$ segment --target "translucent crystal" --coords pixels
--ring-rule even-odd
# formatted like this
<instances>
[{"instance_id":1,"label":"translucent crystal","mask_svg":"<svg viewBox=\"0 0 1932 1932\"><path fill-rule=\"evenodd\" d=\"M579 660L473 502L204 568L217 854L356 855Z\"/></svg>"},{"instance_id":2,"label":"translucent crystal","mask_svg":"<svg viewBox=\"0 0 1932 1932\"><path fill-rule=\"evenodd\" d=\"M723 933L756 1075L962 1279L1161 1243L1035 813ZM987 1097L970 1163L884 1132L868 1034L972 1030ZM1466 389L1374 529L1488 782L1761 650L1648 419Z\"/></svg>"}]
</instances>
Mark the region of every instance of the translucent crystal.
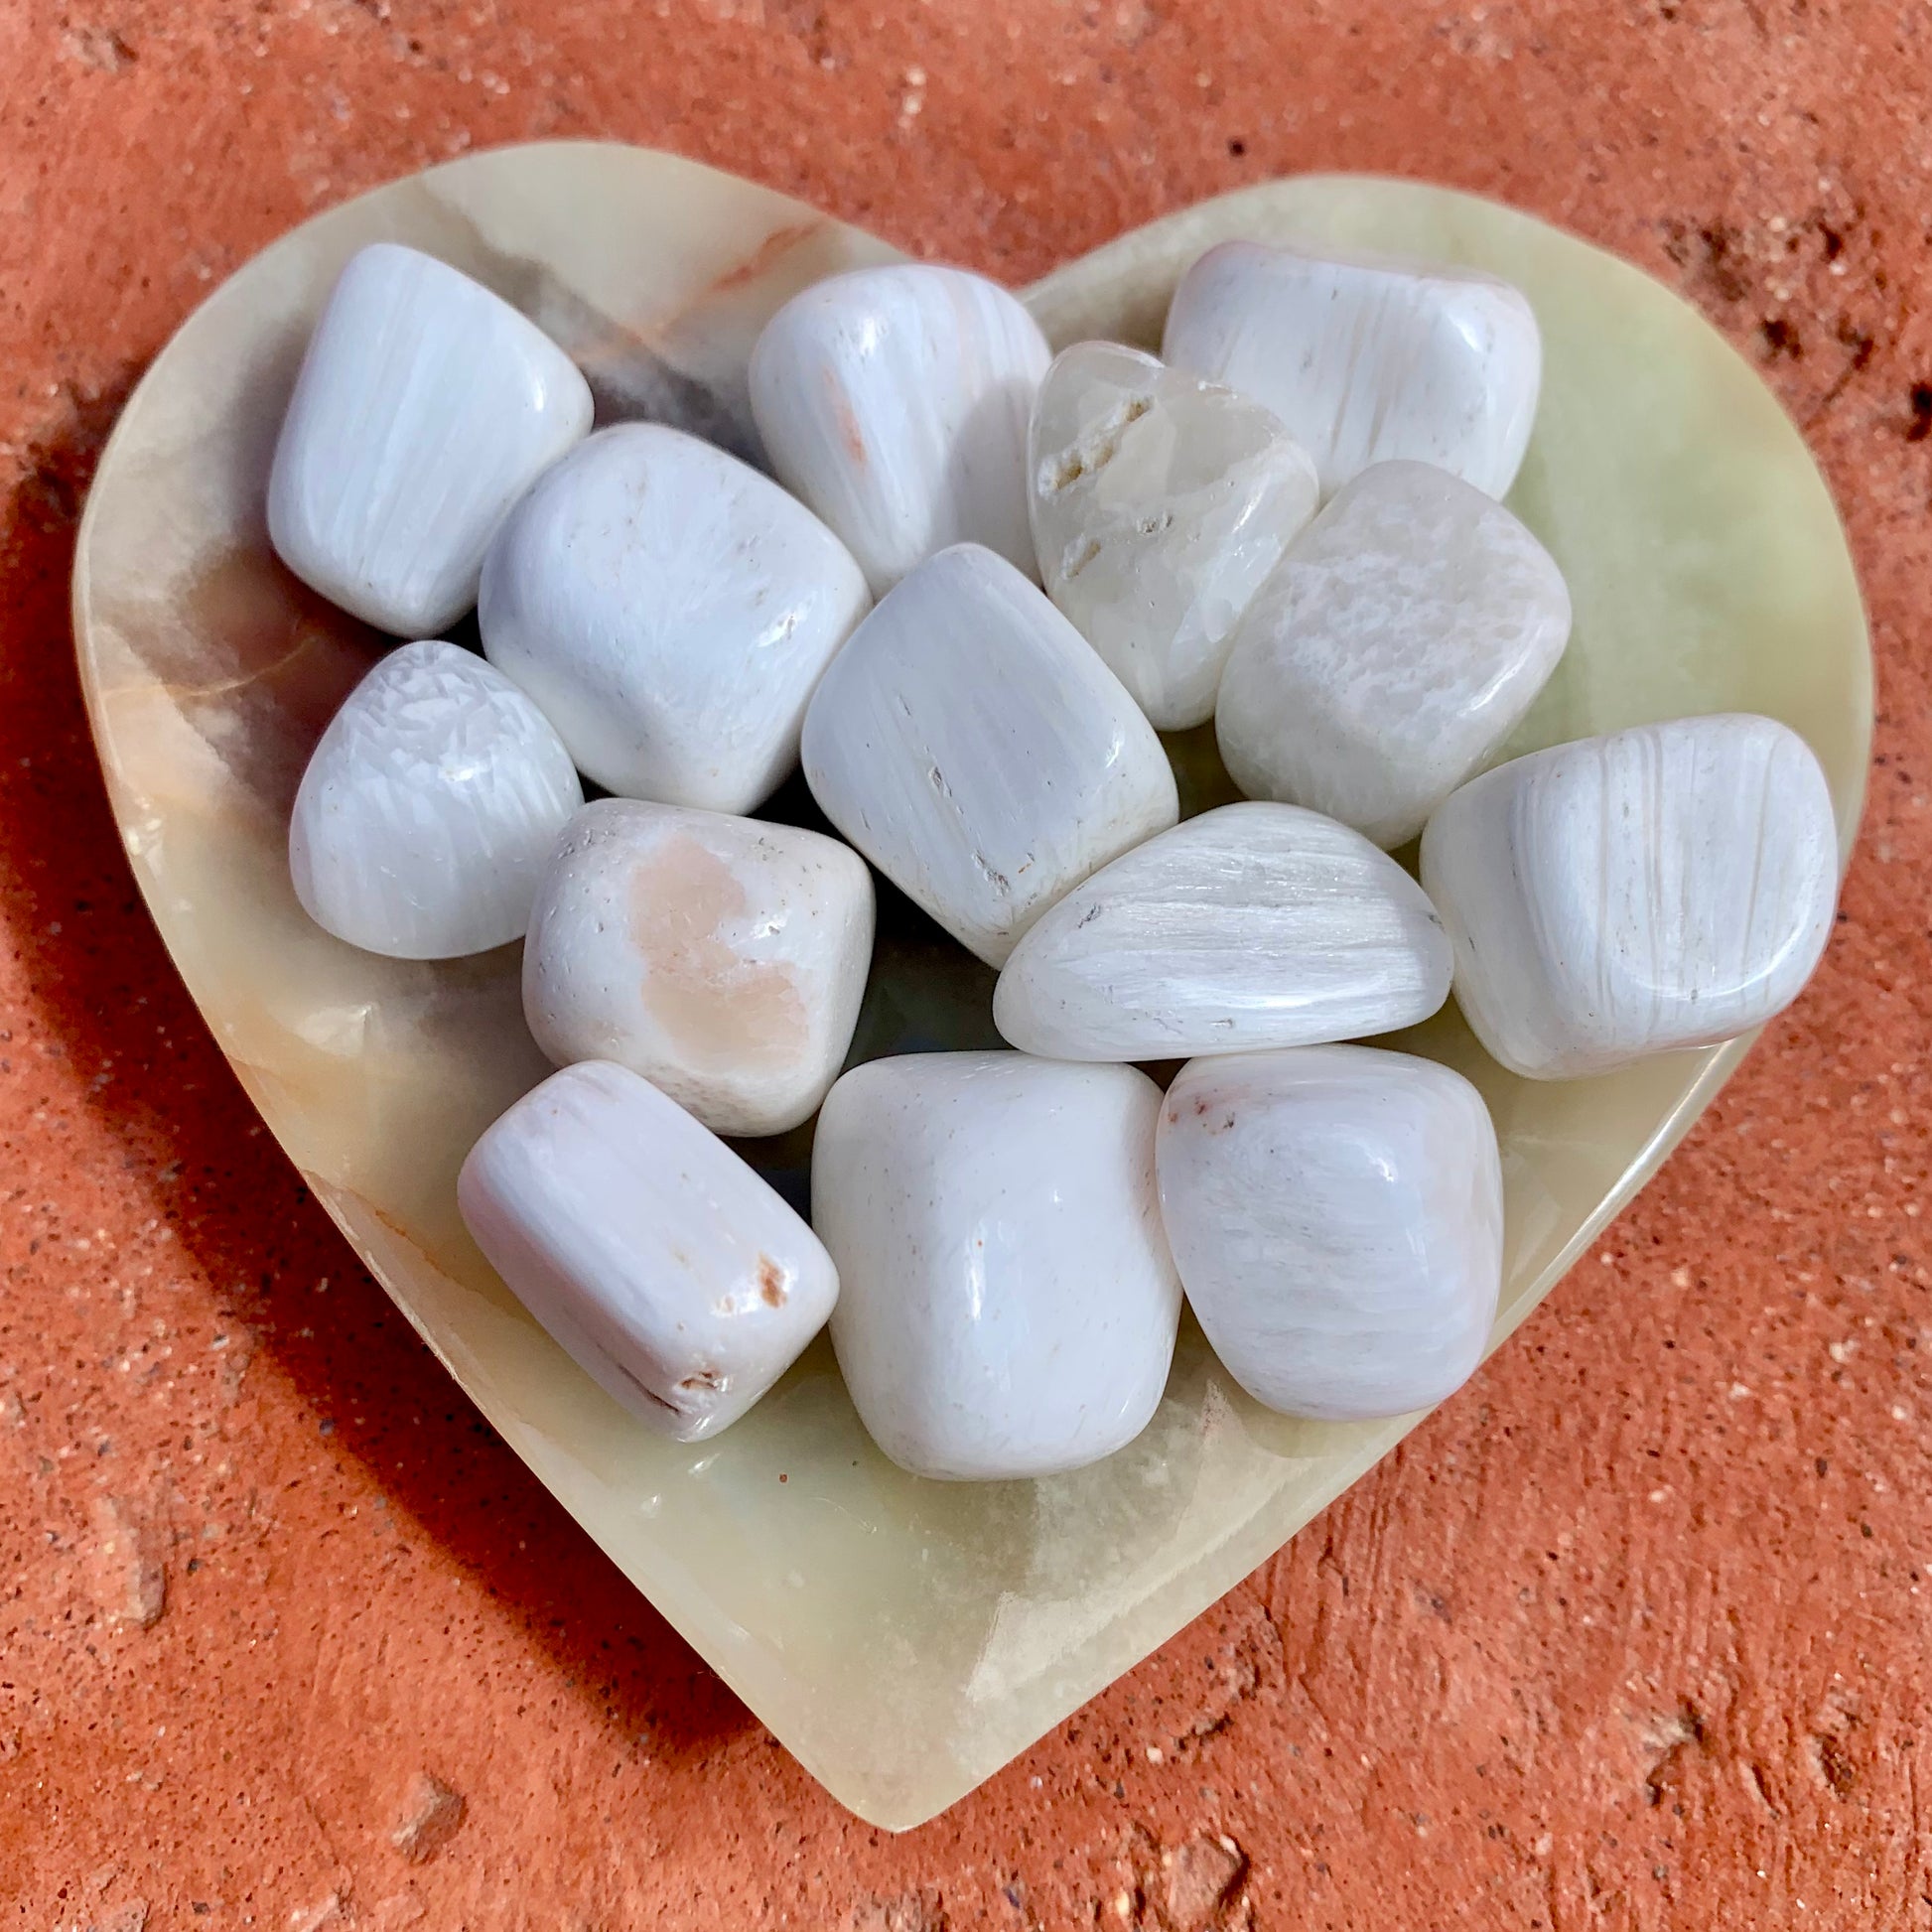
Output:
<instances>
[{"instance_id":1,"label":"translucent crystal","mask_svg":"<svg viewBox=\"0 0 1932 1932\"><path fill-rule=\"evenodd\" d=\"M1044 588L1161 730L1187 729L1210 718L1236 620L1319 500L1314 465L1267 410L1227 389L1162 365L1156 358L1112 343L1086 343L1065 349L1051 365L1035 400L1030 433L1029 482L1033 530Z\"/></svg>"}]
</instances>

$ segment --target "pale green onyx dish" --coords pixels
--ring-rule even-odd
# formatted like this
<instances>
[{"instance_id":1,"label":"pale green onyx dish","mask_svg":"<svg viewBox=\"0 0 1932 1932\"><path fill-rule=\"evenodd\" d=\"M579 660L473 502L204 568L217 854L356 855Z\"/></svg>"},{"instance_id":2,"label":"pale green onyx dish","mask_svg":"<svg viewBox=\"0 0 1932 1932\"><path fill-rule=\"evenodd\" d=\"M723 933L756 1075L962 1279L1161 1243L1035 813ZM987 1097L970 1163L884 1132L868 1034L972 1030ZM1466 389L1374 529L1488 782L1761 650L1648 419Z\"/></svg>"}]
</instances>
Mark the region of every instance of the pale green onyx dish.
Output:
<instances>
[{"instance_id":1,"label":"pale green onyx dish","mask_svg":"<svg viewBox=\"0 0 1932 1932\"><path fill-rule=\"evenodd\" d=\"M584 363L606 416L658 415L753 453L743 372L761 319L804 283L896 251L770 192L671 157L622 147L556 143L474 156L378 191L310 221L243 267L184 326L135 391L103 458L79 537L73 599L80 667L110 796L139 882L182 974L261 1114L358 1252L479 1408L636 1586L836 1797L871 1821L905 1828L953 1802L1204 1608L1386 1452L1416 1420L1342 1427L1299 1424L1256 1409L1185 1326L1165 1405L1141 1441L1089 1470L1042 1482L952 1487L905 1476L869 1446L822 1341L751 1416L714 1444L681 1449L644 1432L572 1365L489 1272L458 1221L454 1176L480 1129L547 1070L521 1025L515 948L449 965L388 962L336 943L303 917L286 874L286 815L306 753L376 641L300 590L268 554L262 505L272 443L307 332L345 257L377 237L413 243L476 275L532 316ZM1537 433L1511 501L1559 559L1576 599L1575 641L1513 750L1676 714L1734 708L1769 713L1801 731L1824 761L1847 849L1859 812L1870 728L1869 658L1858 591L1832 503L1799 438L1748 366L1686 306L1640 273L1527 216L1455 193L1384 180L1312 177L1255 188L1158 222L1052 274L1027 295L1054 344L1106 336L1153 347L1179 271L1217 239L1289 237L1473 262L1519 284L1540 316L1548 363ZM1450 1012L1401 1043L1455 1063L1481 1086L1500 1130L1507 1186L1507 1275L1497 1339L1515 1327L1671 1148L1745 1051L1744 1040L1574 1084L1526 1084L1489 1063ZM991 976L898 903L889 907L859 1052L989 1042ZM1206 732L1175 743L1190 808L1226 795ZM798 1198L806 1139L747 1150Z\"/></svg>"}]
</instances>

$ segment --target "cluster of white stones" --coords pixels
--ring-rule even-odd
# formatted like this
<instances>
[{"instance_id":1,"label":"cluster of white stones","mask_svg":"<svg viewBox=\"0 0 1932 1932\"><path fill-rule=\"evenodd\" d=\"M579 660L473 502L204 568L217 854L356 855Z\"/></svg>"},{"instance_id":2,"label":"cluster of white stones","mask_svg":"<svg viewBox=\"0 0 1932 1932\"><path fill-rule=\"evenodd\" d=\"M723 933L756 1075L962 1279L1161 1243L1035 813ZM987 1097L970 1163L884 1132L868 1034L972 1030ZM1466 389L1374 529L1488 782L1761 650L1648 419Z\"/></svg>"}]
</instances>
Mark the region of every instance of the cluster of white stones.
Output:
<instances>
[{"instance_id":1,"label":"cluster of white stones","mask_svg":"<svg viewBox=\"0 0 1932 1932\"><path fill-rule=\"evenodd\" d=\"M1762 717L1684 718L1493 762L1564 654L1572 613L1558 566L1502 501L1526 453L1542 374L1536 318L1517 290L1463 270L1227 243L1181 278L1159 358L1113 343L1051 350L1018 300L965 271L907 264L829 278L770 318L748 370L753 413L773 474L658 423L593 429L590 389L560 348L494 294L427 255L380 243L347 263L311 342L275 456L267 514L277 552L313 588L405 643L378 661L319 742L293 810L289 866L302 905L340 940L402 959L450 958L521 940L525 1017L557 1071L487 1129L462 1171L459 1205L481 1248L538 1320L614 1398L679 1441L706 1439L744 1414L827 1322L854 1403L883 1451L911 1471L954 1480L1037 1476L1080 1466L1130 1442L1162 1402L1183 1295L1231 1376L1262 1404L1320 1420L1390 1417L1441 1400L1472 1372L1492 1328L1505 1255L1499 1148L1477 1089L1437 1062L1354 1042L1426 1020L1450 994L1491 1055L1525 1078L1568 1078L1742 1033L1793 1000L1821 954L1836 902L1836 835L1822 771L1800 737ZM870 970L876 908L868 863L999 974L992 1017L1015 1051L915 1054L845 1067ZM1183 822L1162 732L1209 722L1245 801ZM816 1118L810 1227L719 1136L774 1135ZM838 838L753 816L797 766ZM476 610L482 654L439 636ZM1389 853L1421 836L1420 879ZM1165 1092L1140 1064L1184 1061Z\"/></svg>"}]
</instances>

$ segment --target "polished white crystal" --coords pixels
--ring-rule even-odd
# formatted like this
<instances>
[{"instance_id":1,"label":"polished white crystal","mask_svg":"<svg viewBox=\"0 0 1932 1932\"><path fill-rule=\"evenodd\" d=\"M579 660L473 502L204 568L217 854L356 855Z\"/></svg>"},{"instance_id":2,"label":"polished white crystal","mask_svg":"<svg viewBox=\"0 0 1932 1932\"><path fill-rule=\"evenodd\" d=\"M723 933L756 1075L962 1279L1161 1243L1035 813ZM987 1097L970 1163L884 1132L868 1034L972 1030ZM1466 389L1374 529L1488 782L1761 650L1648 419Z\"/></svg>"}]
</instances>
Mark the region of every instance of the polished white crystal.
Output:
<instances>
[{"instance_id":1,"label":"polished white crystal","mask_svg":"<svg viewBox=\"0 0 1932 1932\"><path fill-rule=\"evenodd\" d=\"M1329 492L1375 462L1407 457L1446 469L1494 497L1504 495L1515 478L1529 441L1541 380L1541 340L1534 314L1521 292L1503 281L1466 268L1229 241L1208 250L1183 274L1169 311L1163 352L1167 362L1225 383L1265 404L1313 458Z\"/></svg>"},{"instance_id":2,"label":"polished white crystal","mask_svg":"<svg viewBox=\"0 0 1932 1932\"><path fill-rule=\"evenodd\" d=\"M817 1124L812 1173L812 1218L839 1268L843 1291L831 1330L846 1383L866 1427L890 1458L918 1474L955 1479L1040 1476L1077 1467L1110 1453L1142 1432L1160 1403L1174 1345L1180 1295L1160 1223L1153 1171L1159 1088L1127 1066L1076 1067L998 1051L917 1055L875 1061L846 1073L829 1094Z\"/></svg>"},{"instance_id":3,"label":"polished white crystal","mask_svg":"<svg viewBox=\"0 0 1932 1932\"><path fill-rule=\"evenodd\" d=\"M484 651L542 705L587 775L616 793L736 814L763 802L795 764L800 722L817 679L871 602L859 567L834 535L781 487L722 450L676 430L653 424L626 424L598 433L550 471L506 519L483 566L480 615Z\"/></svg>"},{"instance_id":4,"label":"polished white crystal","mask_svg":"<svg viewBox=\"0 0 1932 1932\"><path fill-rule=\"evenodd\" d=\"M614 1060L642 1075L719 1135L765 1135L796 1127L817 1108L843 1063L865 991L874 933L874 897L869 868L848 846L809 830L641 801L606 799L587 805L565 829L538 888L523 953L524 1012L539 1046L558 1065L589 1059Z\"/></svg>"},{"instance_id":5,"label":"polished white crystal","mask_svg":"<svg viewBox=\"0 0 1932 1932\"><path fill-rule=\"evenodd\" d=\"M1456 1001L1481 1042L1506 1068L1535 1079L1595 1073L1650 1053L1719 1041L1760 1024L1794 1001L1817 964L1833 926L1838 882L1837 837L1828 785L1814 753L1794 731L1765 717L1728 714L1679 719L1554 747L1499 766L1458 789L1432 817L1422 845L1422 875L1454 945Z\"/></svg>"},{"instance_id":6,"label":"polished white crystal","mask_svg":"<svg viewBox=\"0 0 1932 1932\"><path fill-rule=\"evenodd\" d=\"M1091 341L1063 350L1048 370L1035 403L1030 432L1029 475L1033 532L1044 588L1162 731L1192 728L1209 718L1236 620L1319 500L1313 464L1268 411L1246 398L1123 345Z\"/></svg>"},{"instance_id":7,"label":"polished white crystal","mask_svg":"<svg viewBox=\"0 0 1932 1932\"><path fill-rule=\"evenodd\" d=\"M1435 807L1498 750L1553 672L1568 641L1572 609L1562 574L1532 533L1502 505L1442 471L1418 463L1394 462L1372 467L1343 487L1295 542L1238 623L1215 710L1217 737L1227 769L1245 793L1294 801L1338 818L1390 849L1416 836Z\"/></svg>"},{"instance_id":8,"label":"polished white crystal","mask_svg":"<svg viewBox=\"0 0 1932 1932\"><path fill-rule=\"evenodd\" d=\"M485 1131L461 1167L457 1195L464 1220L486 1259L534 1317L605 1391L651 1428L681 1443L713 1438L749 1410L800 1353L830 1314L840 1287L831 1259L809 1227L743 1160L642 1077L617 1064L590 1061L559 1071L523 1097Z\"/></svg>"},{"instance_id":9,"label":"polished white crystal","mask_svg":"<svg viewBox=\"0 0 1932 1932\"><path fill-rule=\"evenodd\" d=\"M318 742L298 789L290 824L288 861L297 897L313 918L333 934L368 951L415 960L455 957L502 945L523 933L545 860L584 795L567 752L546 719L517 687L473 653L446 641L418 641L387 653L350 693Z\"/></svg>"},{"instance_id":10,"label":"polished white crystal","mask_svg":"<svg viewBox=\"0 0 1932 1932\"><path fill-rule=\"evenodd\" d=\"M803 764L812 792L834 825L891 880L981 958L998 967L1034 917L1091 872L1177 819L1176 785L1161 742L1126 690L1040 591L988 549L961 544L926 561L883 600L831 666L811 704L803 732Z\"/></svg>"},{"instance_id":11,"label":"polished white crystal","mask_svg":"<svg viewBox=\"0 0 1932 1932\"><path fill-rule=\"evenodd\" d=\"M982 277L948 267L902 264L854 271L822 280L792 298L769 320L753 350L749 372L752 412L777 476L839 534L859 560L877 597L942 547L964 541L985 544L1031 575L1035 565L1027 512L1027 420L1051 352L1036 323L1009 292Z\"/></svg>"},{"instance_id":12,"label":"polished white crystal","mask_svg":"<svg viewBox=\"0 0 1932 1932\"><path fill-rule=\"evenodd\" d=\"M1331 1422L1396 1416L1441 1401L1467 1379L1481 1357L1499 1303L1503 1222L1500 1166L1495 1134L1482 1097L1460 1074L1428 1060L1370 1048L1332 1044L1190 1062L1170 1088L1160 1123L1157 1170L1164 1222L1190 1306L1222 1362L1242 1387L1267 1407Z\"/></svg>"},{"instance_id":13,"label":"polished white crystal","mask_svg":"<svg viewBox=\"0 0 1932 1932\"><path fill-rule=\"evenodd\" d=\"M308 345L276 446L268 492L268 526L275 550L292 571L325 597L385 631L418 637L445 630L475 605L483 553L504 513L540 473L589 431L594 405L584 377L560 348L507 303L454 268L411 248L381 241L363 248L344 268Z\"/></svg>"},{"instance_id":14,"label":"polished white crystal","mask_svg":"<svg viewBox=\"0 0 1932 1932\"><path fill-rule=\"evenodd\" d=\"M1206 812L1136 847L1075 888L1035 921L1015 949L995 986L994 1019L1004 1038L1025 1051L1069 1060L1145 1060L1233 1052L1382 1034L1420 1021L1440 1008L1449 995L1453 955L1433 906L1411 876L1361 835L1316 813L1278 803L1239 803Z\"/></svg>"}]
</instances>

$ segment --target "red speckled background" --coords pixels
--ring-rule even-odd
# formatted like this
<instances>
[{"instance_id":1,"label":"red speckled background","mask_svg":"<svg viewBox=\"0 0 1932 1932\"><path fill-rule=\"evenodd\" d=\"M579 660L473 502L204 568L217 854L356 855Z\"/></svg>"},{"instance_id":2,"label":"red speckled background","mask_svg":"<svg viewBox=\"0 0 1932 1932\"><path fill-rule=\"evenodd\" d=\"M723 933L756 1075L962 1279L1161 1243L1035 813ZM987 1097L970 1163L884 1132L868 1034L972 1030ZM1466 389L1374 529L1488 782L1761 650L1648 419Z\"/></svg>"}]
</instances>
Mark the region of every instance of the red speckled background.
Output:
<instances>
[{"instance_id":1,"label":"red speckled background","mask_svg":"<svg viewBox=\"0 0 1932 1932\"><path fill-rule=\"evenodd\" d=\"M642 1926L1339 1928L1923 1927L1932 1924L1932 1329L1926 1230L1932 393L1932 13L1923 0L964 1L660 0L653 6L530 0L13 0L0 14L0 1927L611 1931ZM1151 215L1275 173L1347 167L1429 177L1515 201L1673 282L1756 360L1804 428L1845 508L1878 650L1879 746L1863 837L1827 966L1667 1169L1502 1355L1380 1469L1199 1622L941 1821L895 1841L839 1813L595 1552L474 1416L311 1204L226 1074L138 905L100 795L71 668L65 600L77 507L118 399L208 286L318 207L468 147L544 135L604 135L669 147L775 185L911 248L1022 281Z\"/></svg>"}]
</instances>

